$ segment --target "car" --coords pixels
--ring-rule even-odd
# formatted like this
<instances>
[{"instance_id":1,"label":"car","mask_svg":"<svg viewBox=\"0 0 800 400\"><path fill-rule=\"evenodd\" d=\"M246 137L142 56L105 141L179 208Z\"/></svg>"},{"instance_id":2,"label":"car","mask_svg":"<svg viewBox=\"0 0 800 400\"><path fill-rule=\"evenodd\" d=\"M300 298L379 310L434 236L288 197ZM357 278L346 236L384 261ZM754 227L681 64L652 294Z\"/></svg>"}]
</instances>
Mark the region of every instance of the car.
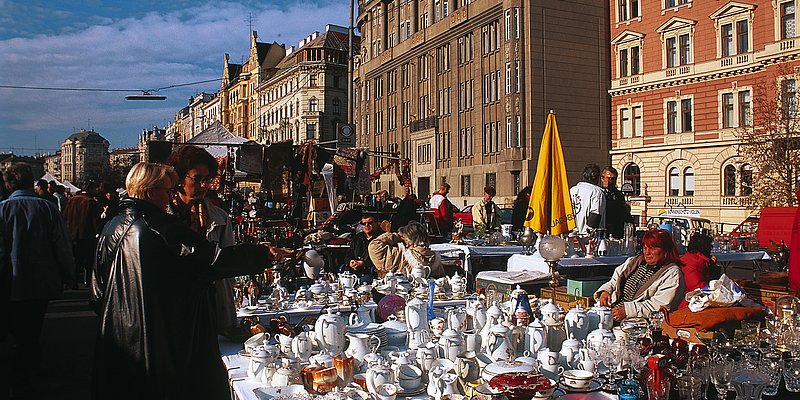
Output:
<instances>
[{"instance_id":1,"label":"car","mask_svg":"<svg viewBox=\"0 0 800 400\"><path fill-rule=\"evenodd\" d=\"M647 227L652 224L665 225L672 225L676 241L684 246L688 246L689 239L692 233L697 231L706 232L711 232L711 222L709 219L691 215L669 214L664 214L648 218Z\"/></svg>"}]
</instances>

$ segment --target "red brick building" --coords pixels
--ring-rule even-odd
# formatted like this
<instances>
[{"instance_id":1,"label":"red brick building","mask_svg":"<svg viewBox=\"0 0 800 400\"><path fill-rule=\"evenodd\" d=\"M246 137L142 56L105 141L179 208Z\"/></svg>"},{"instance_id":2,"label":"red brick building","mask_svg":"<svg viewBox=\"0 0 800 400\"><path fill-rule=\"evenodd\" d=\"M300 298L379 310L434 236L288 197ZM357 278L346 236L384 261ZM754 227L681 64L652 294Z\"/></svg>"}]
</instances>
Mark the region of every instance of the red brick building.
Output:
<instances>
[{"instance_id":1,"label":"red brick building","mask_svg":"<svg viewBox=\"0 0 800 400\"><path fill-rule=\"evenodd\" d=\"M648 205L649 216L666 207L686 207L700 210L702 216L724 223L739 223L750 212L738 205L740 196L747 195L753 167L737 156L738 132L759 117L752 114L754 95L765 87L777 88L766 92L776 94L781 87L789 96L786 101L796 104L796 79L800 78L800 40L797 36L796 0L711 1L707 0L610 0L611 54L611 162L620 172L619 184L626 180L642 193L645 184L652 200ZM634 202L634 213L642 214L643 202Z\"/></svg>"}]
</instances>

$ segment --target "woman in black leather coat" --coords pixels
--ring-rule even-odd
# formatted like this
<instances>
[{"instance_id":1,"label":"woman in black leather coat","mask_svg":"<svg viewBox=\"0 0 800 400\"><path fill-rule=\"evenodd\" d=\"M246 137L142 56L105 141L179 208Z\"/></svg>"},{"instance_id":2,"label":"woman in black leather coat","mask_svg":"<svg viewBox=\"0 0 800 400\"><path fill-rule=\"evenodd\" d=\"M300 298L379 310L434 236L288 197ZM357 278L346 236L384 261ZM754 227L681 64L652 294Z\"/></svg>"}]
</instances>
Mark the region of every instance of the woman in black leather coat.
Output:
<instances>
[{"instance_id":1,"label":"woman in black leather coat","mask_svg":"<svg viewBox=\"0 0 800 400\"><path fill-rule=\"evenodd\" d=\"M129 197L120 201L120 213L105 226L99 238L96 265L92 281L92 298L102 319L96 346L92 389L94 399L230 399L226 370L221 362L216 335L209 313L209 288L212 281L219 278L247 274L262 270L274 259L269 248L260 245L234 246L215 255L215 247L174 217L164 212L178 179L172 168L161 164L139 163L132 168L126 180Z\"/></svg>"}]
</instances>

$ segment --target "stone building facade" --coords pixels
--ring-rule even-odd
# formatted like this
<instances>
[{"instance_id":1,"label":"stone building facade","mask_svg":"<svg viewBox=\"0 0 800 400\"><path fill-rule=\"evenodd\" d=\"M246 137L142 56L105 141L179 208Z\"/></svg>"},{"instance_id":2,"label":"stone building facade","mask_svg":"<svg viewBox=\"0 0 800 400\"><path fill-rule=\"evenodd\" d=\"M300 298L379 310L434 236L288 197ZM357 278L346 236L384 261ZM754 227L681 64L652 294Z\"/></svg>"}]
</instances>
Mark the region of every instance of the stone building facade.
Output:
<instances>
[{"instance_id":1,"label":"stone building facade","mask_svg":"<svg viewBox=\"0 0 800 400\"><path fill-rule=\"evenodd\" d=\"M109 142L98 133L92 130L81 129L81 130L70 135L61 145L61 179L68 180L79 187L85 185L88 180L100 180L108 170L109 166Z\"/></svg>"},{"instance_id":2,"label":"stone building facade","mask_svg":"<svg viewBox=\"0 0 800 400\"><path fill-rule=\"evenodd\" d=\"M739 131L753 123L753 96L758 85L793 88L799 75L800 38L796 36L795 0L705 1L675 0L652 2L629 0L610 0L612 79L610 88L612 123L611 158L620 173L619 182L628 181L639 194L645 184L652 200L648 205L650 215L671 207L699 209L701 216L726 224L738 224L751 212L738 204L740 197L748 195L754 167L738 157ZM643 201L633 201L634 214L645 213ZM796 90L791 89L788 99L796 103Z\"/></svg>"},{"instance_id":3,"label":"stone building facade","mask_svg":"<svg viewBox=\"0 0 800 400\"><path fill-rule=\"evenodd\" d=\"M347 53L348 41L347 28L334 25L327 25L324 33L315 32L300 41L296 49L292 46L286 50L286 56L278 63L274 72L266 77L256 88L258 95L258 116L257 123L258 141L264 143L291 140L297 143L307 140L328 141L336 139L336 125L347 121ZM358 37L354 37L354 46L358 46Z\"/></svg>"},{"instance_id":4,"label":"stone building facade","mask_svg":"<svg viewBox=\"0 0 800 400\"><path fill-rule=\"evenodd\" d=\"M498 204L510 204L518 191L533 182L540 143L548 111L553 110L557 115L570 182L575 184L586 162L605 164L609 159L609 115L608 4L591 0L546 0L534 2L517 0L374 0L359 2L358 25L363 40L356 72L355 117L359 143L374 150L395 153L411 160L414 191L422 198L428 197L445 180L451 185L450 199L460 208L481 198L483 186L496 186ZM400 185L394 176L383 175L374 189L388 189L391 195L402 196Z\"/></svg>"}]
</instances>

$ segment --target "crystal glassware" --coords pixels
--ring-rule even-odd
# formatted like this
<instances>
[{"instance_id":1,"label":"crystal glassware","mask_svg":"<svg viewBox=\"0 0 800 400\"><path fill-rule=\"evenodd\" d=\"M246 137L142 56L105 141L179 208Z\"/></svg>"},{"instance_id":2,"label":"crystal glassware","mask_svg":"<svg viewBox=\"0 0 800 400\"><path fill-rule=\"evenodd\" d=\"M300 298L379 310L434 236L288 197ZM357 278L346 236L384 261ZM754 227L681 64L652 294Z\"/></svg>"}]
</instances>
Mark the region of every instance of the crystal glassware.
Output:
<instances>
[{"instance_id":1,"label":"crystal glassware","mask_svg":"<svg viewBox=\"0 0 800 400\"><path fill-rule=\"evenodd\" d=\"M783 360L783 376L786 388L787 391L795 393L800 392L800 357L791 357Z\"/></svg>"},{"instance_id":2,"label":"crystal glassware","mask_svg":"<svg viewBox=\"0 0 800 400\"><path fill-rule=\"evenodd\" d=\"M733 376L735 364L732 359L724 358L720 359L714 360L711 366L711 379L718 393L718 397L721 399L725 398L730 387L730 383Z\"/></svg>"},{"instance_id":3,"label":"crystal glassware","mask_svg":"<svg viewBox=\"0 0 800 400\"><path fill-rule=\"evenodd\" d=\"M764 373L765 373L769 376L770 380L768 384L764 390L763 395L770 396L775 396L779 389L783 367L782 356L778 353L766 353L762 358L760 367Z\"/></svg>"}]
</instances>

